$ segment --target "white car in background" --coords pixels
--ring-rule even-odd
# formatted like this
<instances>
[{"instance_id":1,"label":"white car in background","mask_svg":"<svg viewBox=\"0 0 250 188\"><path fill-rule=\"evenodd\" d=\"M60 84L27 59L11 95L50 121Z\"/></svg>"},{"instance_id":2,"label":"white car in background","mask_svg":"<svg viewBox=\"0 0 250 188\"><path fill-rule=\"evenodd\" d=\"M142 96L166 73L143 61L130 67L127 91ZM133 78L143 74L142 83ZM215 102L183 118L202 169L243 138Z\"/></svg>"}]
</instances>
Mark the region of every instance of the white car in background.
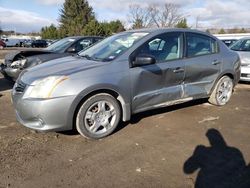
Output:
<instances>
[{"instance_id":1,"label":"white car in background","mask_svg":"<svg viewBox=\"0 0 250 188\"><path fill-rule=\"evenodd\" d=\"M238 52L240 56L241 60L241 75L240 79L241 81L245 81L250 82L250 37L245 38L241 39L236 42L231 46L230 45L230 49Z\"/></svg>"},{"instance_id":2,"label":"white car in background","mask_svg":"<svg viewBox=\"0 0 250 188\"><path fill-rule=\"evenodd\" d=\"M20 46L20 39L16 39L8 38L6 39L4 39L4 41L7 47L12 47L17 46L15 47Z\"/></svg>"}]
</instances>

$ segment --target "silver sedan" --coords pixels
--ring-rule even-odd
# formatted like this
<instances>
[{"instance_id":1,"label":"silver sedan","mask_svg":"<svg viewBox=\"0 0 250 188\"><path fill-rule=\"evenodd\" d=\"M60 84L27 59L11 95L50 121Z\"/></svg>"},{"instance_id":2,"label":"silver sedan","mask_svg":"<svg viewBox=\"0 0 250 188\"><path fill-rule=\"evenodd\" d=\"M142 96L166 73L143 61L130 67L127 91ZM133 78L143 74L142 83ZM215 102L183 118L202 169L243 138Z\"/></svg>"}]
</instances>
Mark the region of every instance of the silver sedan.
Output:
<instances>
[{"instance_id":1,"label":"silver sedan","mask_svg":"<svg viewBox=\"0 0 250 188\"><path fill-rule=\"evenodd\" d=\"M241 81L245 81L250 82L250 38L244 38L238 41L230 47L230 49L238 52L240 56L241 60L241 75L240 79Z\"/></svg>"},{"instance_id":2,"label":"silver sedan","mask_svg":"<svg viewBox=\"0 0 250 188\"><path fill-rule=\"evenodd\" d=\"M230 50L218 39L206 33L187 29L146 29L125 32L114 35L85 50L74 56L53 60L26 70L22 72L12 91L12 97L18 121L27 127L41 131L61 131L76 128L80 134L86 137L96 139L104 137L112 133L117 127L120 121L129 121L133 114L152 109L159 108L201 98L209 98L209 102L215 105L221 106L226 104L232 95L233 89L239 80L240 74L240 60L238 54Z\"/></svg>"}]
</instances>

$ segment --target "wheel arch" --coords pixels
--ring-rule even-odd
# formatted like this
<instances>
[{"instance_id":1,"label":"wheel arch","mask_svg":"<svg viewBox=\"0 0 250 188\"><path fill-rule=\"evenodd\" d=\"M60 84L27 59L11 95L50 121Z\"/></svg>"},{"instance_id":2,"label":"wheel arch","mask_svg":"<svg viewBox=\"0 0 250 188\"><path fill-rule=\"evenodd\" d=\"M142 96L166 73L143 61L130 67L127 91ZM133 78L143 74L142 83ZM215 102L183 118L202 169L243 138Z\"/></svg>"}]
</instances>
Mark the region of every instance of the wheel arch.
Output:
<instances>
[{"instance_id":1,"label":"wheel arch","mask_svg":"<svg viewBox=\"0 0 250 188\"><path fill-rule=\"evenodd\" d=\"M235 81L236 83L234 73L230 71L227 72L224 72L219 75L215 81L214 80L213 86L210 91L209 96L211 95L213 91L216 86L216 85L220 79L224 76L226 76L230 77L233 81L234 85L236 85Z\"/></svg>"},{"instance_id":2,"label":"wheel arch","mask_svg":"<svg viewBox=\"0 0 250 188\"><path fill-rule=\"evenodd\" d=\"M70 123L72 124L72 128L75 128L75 123L77 113L83 103L89 98L97 94L102 93L110 94L112 96L116 99L117 99L119 106L120 104L121 109L121 113L122 121L126 121L130 120L131 112L130 105L127 103L126 102L123 96L118 92L112 88L100 88L98 89L89 91L89 92L83 94L81 93L77 96L72 105L70 111L74 113L71 113L70 115L71 117L69 118L70 120L69 124Z\"/></svg>"}]
</instances>

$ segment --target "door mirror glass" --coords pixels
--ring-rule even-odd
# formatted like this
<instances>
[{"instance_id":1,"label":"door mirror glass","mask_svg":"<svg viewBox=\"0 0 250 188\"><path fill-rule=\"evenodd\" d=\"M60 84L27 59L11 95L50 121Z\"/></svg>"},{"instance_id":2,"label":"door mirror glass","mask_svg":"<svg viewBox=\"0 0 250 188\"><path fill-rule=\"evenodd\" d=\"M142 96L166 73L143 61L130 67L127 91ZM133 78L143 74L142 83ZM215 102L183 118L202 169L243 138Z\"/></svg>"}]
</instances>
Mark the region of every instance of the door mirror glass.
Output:
<instances>
[{"instance_id":1,"label":"door mirror glass","mask_svg":"<svg viewBox=\"0 0 250 188\"><path fill-rule=\"evenodd\" d=\"M71 47L66 51L69 53L75 53L76 51L77 50L73 47Z\"/></svg>"},{"instance_id":2,"label":"door mirror glass","mask_svg":"<svg viewBox=\"0 0 250 188\"><path fill-rule=\"evenodd\" d=\"M156 59L152 56L148 55L139 55L141 56L137 56L135 59L135 61L133 61L133 65L134 67L147 65L154 64L156 63Z\"/></svg>"}]
</instances>

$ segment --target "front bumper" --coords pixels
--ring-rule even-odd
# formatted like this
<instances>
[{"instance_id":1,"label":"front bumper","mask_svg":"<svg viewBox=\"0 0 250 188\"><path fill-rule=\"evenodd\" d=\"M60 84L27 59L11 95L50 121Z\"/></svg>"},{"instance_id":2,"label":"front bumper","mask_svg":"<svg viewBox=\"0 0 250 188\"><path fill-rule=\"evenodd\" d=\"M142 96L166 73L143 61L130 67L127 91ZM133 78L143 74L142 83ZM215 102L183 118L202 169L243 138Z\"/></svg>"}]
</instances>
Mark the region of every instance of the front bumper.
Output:
<instances>
[{"instance_id":1,"label":"front bumper","mask_svg":"<svg viewBox=\"0 0 250 188\"><path fill-rule=\"evenodd\" d=\"M16 114L17 119L20 123L26 127L39 131L57 131L72 130L72 123L68 123L71 116L70 107L74 99L74 96L69 96L57 98L47 99L23 99L23 94L17 93L15 91L13 88L12 93L12 99Z\"/></svg>"},{"instance_id":2,"label":"front bumper","mask_svg":"<svg viewBox=\"0 0 250 188\"><path fill-rule=\"evenodd\" d=\"M19 75L22 71L23 70L18 69L14 69L3 64L1 64L0 67L0 71L4 76L6 79L11 80L17 80L17 79Z\"/></svg>"},{"instance_id":3,"label":"front bumper","mask_svg":"<svg viewBox=\"0 0 250 188\"><path fill-rule=\"evenodd\" d=\"M241 69L241 75L240 79L241 81L245 81L250 82L250 66L242 66Z\"/></svg>"}]
</instances>

